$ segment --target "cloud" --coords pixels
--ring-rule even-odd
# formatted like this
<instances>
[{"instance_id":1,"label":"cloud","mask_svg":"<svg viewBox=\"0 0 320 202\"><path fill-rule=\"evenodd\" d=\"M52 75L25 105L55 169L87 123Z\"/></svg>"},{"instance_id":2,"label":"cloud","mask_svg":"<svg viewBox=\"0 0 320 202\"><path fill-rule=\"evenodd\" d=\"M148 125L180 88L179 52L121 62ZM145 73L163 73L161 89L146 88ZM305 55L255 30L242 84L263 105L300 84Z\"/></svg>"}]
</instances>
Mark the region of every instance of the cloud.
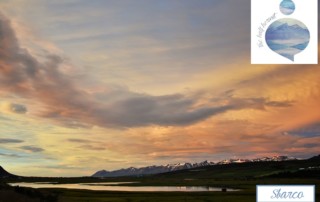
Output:
<instances>
[{"instance_id":1,"label":"cloud","mask_svg":"<svg viewBox=\"0 0 320 202\"><path fill-rule=\"evenodd\" d=\"M31 152L36 153L45 151L44 150L44 149L39 147L31 146L23 146L18 148Z\"/></svg>"},{"instance_id":2,"label":"cloud","mask_svg":"<svg viewBox=\"0 0 320 202\"><path fill-rule=\"evenodd\" d=\"M10 108L12 112L21 114L25 114L27 112L27 108L23 105L17 104L11 104Z\"/></svg>"},{"instance_id":3,"label":"cloud","mask_svg":"<svg viewBox=\"0 0 320 202\"><path fill-rule=\"evenodd\" d=\"M265 110L266 107L281 108L285 108L292 107L294 102L292 101L273 101L267 98L261 97L243 98L235 97L231 97L227 100L229 100L229 102L241 109L241 108L245 109L246 108Z\"/></svg>"},{"instance_id":4,"label":"cloud","mask_svg":"<svg viewBox=\"0 0 320 202\"><path fill-rule=\"evenodd\" d=\"M25 141L18 139L11 139L7 138L9 139L5 138L0 138L0 144L4 144L17 143L22 143Z\"/></svg>"},{"instance_id":5,"label":"cloud","mask_svg":"<svg viewBox=\"0 0 320 202\"><path fill-rule=\"evenodd\" d=\"M318 143L308 143L310 144L305 144L304 147L309 148L313 148L317 147L318 149L320 146L320 144Z\"/></svg>"},{"instance_id":6,"label":"cloud","mask_svg":"<svg viewBox=\"0 0 320 202\"><path fill-rule=\"evenodd\" d=\"M67 139L67 141L77 143L86 143L91 142L91 141L83 139L71 138L69 139Z\"/></svg>"},{"instance_id":7,"label":"cloud","mask_svg":"<svg viewBox=\"0 0 320 202\"><path fill-rule=\"evenodd\" d=\"M126 89L114 89L110 85L104 95L92 93L78 88L77 83L60 71L60 66L64 64L64 59L57 55L47 54L44 59L45 62L41 63L26 50L21 48L10 25L10 21L1 15L0 55L1 59L0 66L0 70L1 74L0 78L1 90L7 92L14 93L19 96L32 99L46 106L45 110L37 115L54 120L59 123L69 127L88 127L91 125L98 125L104 127L137 127L151 125L185 125L195 123L203 120L209 117L229 111L250 107L251 103L258 104L259 101L253 100L238 100L243 104L235 103L224 105L211 105L196 107L195 105L201 98L178 94L159 96L154 96L146 94L132 92ZM25 106L15 104L11 106L12 111L19 113L26 112Z\"/></svg>"},{"instance_id":8,"label":"cloud","mask_svg":"<svg viewBox=\"0 0 320 202\"><path fill-rule=\"evenodd\" d=\"M82 167L71 166L67 165L53 165L51 166L42 166L39 168L48 169L67 169L71 170L82 169L86 169Z\"/></svg>"},{"instance_id":9,"label":"cloud","mask_svg":"<svg viewBox=\"0 0 320 202\"><path fill-rule=\"evenodd\" d=\"M80 149L91 150L99 151L106 150L106 147L99 146L95 146L87 144L85 145L83 145L79 147Z\"/></svg>"},{"instance_id":10,"label":"cloud","mask_svg":"<svg viewBox=\"0 0 320 202\"><path fill-rule=\"evenodd\" d=\"M277 107L284 108L293 106L293 103L295 102L291 101L268 101L270 102L266 102L266 106L273 107Z\"/></svg>"},{"instance_id":11,"label":"cloud","mask_svg":"<svg viewBox=\"0 0 320 202\"><path fill-rule=\"evenodd\" d=\"M124 87L115 86L110 84L103 89L93 91L89 89L80 88L79 82L70 77L61 71L61 67L65 62L64 58L58 55L52 54L47 54L40 60L33 56L26 50L21 48L10 25L10 21L1 15L0 56L2 59L0 63L0 70L1 74L0 78L1 90L9 93L14 93L18 96L30 99L46 107L35 115L52 120L69 128L90 127L96 125L103 127L123 128L134 127L139 127L152 125L169 126L183 126L200 122L214 116L231 111L247 109L265 110L269 108L290 108L296 103L292 100L273 100L267 97L248 97L234 96L235 90L228 91L227 93L220 95L216 95L221 102L213 101L212 102L206 101L205 104L198 104L206 98L200 96L184 94L174 94L158 96L142 93L133 92ZM254 83L263 83L268 77L278 77L287 72L283 68L275 73L264 74L260 77L242 82L239 86L247 86ZM21 105L13 105L14 112L26 112L26 108ZM294 68L288 71L295 73L303 70Z\"/></svg>"},{"instance_id":12,"label":"cloud","mask_svg":"<svg viewBox=\"0 0 320 202\"><path fill-rule=\"evenodd\" d=\"M290 134L299 136L304 137L316 137L320 136L320 122L316 122L299 128L297 128L288 132Z\"/></svg>"},{"instance_id":13,"label":"cloud","mask_svg":"<svg viewBox=\"0 0 320 202\"><path fill-rule=\"evenodd\" d=\"M97 151L106 150L106 147L101 145L102 144L96 144L99 142L88 140L75 138L71 138L66 140L73 143L82 143L82 145L77 148L88 150L95 150ZM92 144L87 144L90 143Z\"/></svg>"},{"instance_id":14,"label":"cloud","mask_svg":"<svg viewBox=\"0 0 320 202\"><path fill-rule=\"evenodd\" d=\"M21 104L11 103L7 102L3 102L1 103L0 104L0 111L6 112L19 114L23 114L27 113L27 107Z\"/></svg>"},{"instance_id":15,"label":"cloud","mask_svg":"<svg viewBox=\"0 0 320 202\"><path fill-rule=\"evenodd\" d=\"M4 153L0 153L0 156L8 157L12 158L12 157L16 158L20 158L23 157L17 154L10 154Z\"/></svg>"}]
</instances>

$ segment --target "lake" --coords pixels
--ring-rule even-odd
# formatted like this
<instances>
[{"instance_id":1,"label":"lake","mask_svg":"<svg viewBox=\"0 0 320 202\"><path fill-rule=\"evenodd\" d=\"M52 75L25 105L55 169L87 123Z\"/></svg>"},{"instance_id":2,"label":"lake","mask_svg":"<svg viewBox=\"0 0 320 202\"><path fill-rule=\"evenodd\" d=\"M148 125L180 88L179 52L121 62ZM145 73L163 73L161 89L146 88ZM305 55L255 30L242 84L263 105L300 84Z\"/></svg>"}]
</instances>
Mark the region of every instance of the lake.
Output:
<instances>
[{"instance_id":1,"label":"lake","mask_svg":"<svg viewBox=\"0 0 320 202\"><path fill-rule=\"evenodd\" d=\"M140 182L113 182L107 183L109 182L99 183L85 183L69 184L45 183L41 182L39 183L35 182L35 183L20 182L18 183L9 183L9 185L14 186L26 187L37 188L54 188L77 189L91 190L104 191L118 191L141 192L207 192L222 191L222 188L213 187L197 186L124 186L124 184L129 184L138 183ZM240 191L236 189L231 189L227 188L227 191ZM121 185L123 186L116 186Z\"/></svg>"}]
</instances>

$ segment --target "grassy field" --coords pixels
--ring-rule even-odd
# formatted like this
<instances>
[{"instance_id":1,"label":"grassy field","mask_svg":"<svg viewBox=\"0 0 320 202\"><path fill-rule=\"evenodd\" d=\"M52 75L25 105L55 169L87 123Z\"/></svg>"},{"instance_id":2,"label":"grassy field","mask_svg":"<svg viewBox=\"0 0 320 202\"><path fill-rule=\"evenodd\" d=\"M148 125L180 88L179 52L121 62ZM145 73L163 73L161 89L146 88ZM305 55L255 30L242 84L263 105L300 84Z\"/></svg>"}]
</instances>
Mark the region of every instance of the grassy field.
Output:
<instances>
[{"instance_id":1,"label":"grassy field","mask_svg":"<svg viewBox=\"0 0 320 202\"><path fill-rule=\"evenodd\" d=\"M255 193L245 192L234 193L214 192L216 193L208 192L194 193L166 192L168 193L156 192L149 193L145 192L144 193L120 192L93 192L85 191L87 192L75 191L68 191L62 193L58 201L73 202L99 201L110 202L150 202L148 201L157 202L193 202L207 202L211 201L238 202L255 202Z\"/></svg>"},{"instance_id":2,"label":"grassy field","mask_svg":"<svg viewBox=\"0 0 320 202\"><path fill-rule=\"evenodd\" d=\"M23 195L29 201L38 201L93 202L97 201L114 202L145 202L149 201L154 202L183 202L187 201L194 202L207 202L211 201L216 202L252 202L256 201L256 184L297 184L301 185L305 184L312 185L316 185L317 197L315 198L320 199L320 172L319 168L320 164L319 158L311 160L278 162L262 162L211 166L188 170L185 170L149 176L134 177L108 178L104 179L87 177L77 178L20 178L6 179L6 182L28 181L33 182L38 181L68 183L99 182L130 181L141 182L138 184L132 184L131 186L199 186L225 187L241 189L241 191L233 192L127 192L105 191L74 190L66 189L41 189L37 190L29 188L18 188L9 187L2 183L2 189L0 186L0 202L6 201L3 196L10 197L15 197L17 202L22 201Z\"/></svg>"}]
</instances>

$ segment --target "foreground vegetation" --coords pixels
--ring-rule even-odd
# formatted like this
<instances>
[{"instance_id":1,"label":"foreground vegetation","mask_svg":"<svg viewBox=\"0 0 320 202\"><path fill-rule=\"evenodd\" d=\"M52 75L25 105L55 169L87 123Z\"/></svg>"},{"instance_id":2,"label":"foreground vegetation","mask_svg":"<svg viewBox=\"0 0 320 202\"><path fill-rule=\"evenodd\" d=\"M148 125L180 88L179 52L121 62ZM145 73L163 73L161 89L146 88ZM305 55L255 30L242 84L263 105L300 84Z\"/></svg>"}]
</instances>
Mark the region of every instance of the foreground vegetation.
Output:
<instances>
[{"instance_id":1,"label":"foreground vegetation","mask_svg":"<svg viewBox=\"0 0 320 202\"><path fill-rule=\"evenodd\" d=\"M50 202L54 202L58 201L58 195L50 190L39 190L30 188L18 187L13 187L6 185L4 182L0 182L0 202Z\"/></svg>"},{"instance_id":2,"label":"foreground vegetation","mask_svg":"<svg viewBox=\"0 0 320 202\"><path fill-rule=\"evenodd\" d=\"M132 184L129 186L201 186L224 187L241 189L241 191L233 192L128 192L106 191L73 190L65 189L42 189L20 188L9 187L3 182L0 188L0 202L5 201L39 201L86 202L90 201L119 202L145 202L149 201L156 202L160 201L177 202L183 202L187 201L194 202L207 202L211 201L236 202L252 202L256 201L256 184L297 184L301 185L306 184L316 185L316 198L320 199L320 158L315 158L311 160L279 162L264 162L222 165L212 166L155 175L140 177L130 177L108 178L104 179L87 177L77 178L15 178L5 179L5 182L17 182L21 181L38 182L42 181L45 182L72 183L95 182L133 181L140 182L139 184ZM9 198L15 197L15 200L5 200Z\"/></svg>"},{"instance_id":3,"label":"foreground vegetation","mask_svg":"<svg viewBox=\"0 0 320 202\"><path fill-rule=\"evenodd\" d=\"M238 193L212 192L183 193L179 192L169 192L165 193L159 192L154 192L150 193L146 192L142 192L138 193L134 192L95 192L89 191L83 192L74 190L76 191L67 191L62 193L59 201L67 202L80 201L78 202L93 201L116 202L150 202L148 201L157 202L207 202L211 201L238 202L255 202L255 193L245 192Z\"/></svg>"}]
</instances>

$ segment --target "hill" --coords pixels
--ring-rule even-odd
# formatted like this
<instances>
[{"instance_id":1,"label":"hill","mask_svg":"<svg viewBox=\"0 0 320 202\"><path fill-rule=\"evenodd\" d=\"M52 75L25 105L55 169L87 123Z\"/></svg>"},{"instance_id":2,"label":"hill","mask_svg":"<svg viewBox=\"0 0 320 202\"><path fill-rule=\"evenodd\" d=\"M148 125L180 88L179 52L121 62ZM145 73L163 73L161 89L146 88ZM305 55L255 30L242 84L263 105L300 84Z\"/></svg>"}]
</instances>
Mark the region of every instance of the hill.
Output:
<instances>
[{"instance_id":1,"label":"hill","mask_svg":"<svg viewBox=\"0 0 320 202\"><path fill-rule=\"evenodd\" d=\"M313 160L318 161L316 160L320 161L320 155L316 156L315 156L309 159L309 160Z\"/></svg>"},{"instance_id":2,"label":"hill","mask_svg":"<svg viewBox=\"0 0 320 202\"><path fill-rule=\"evenodd\" d=\"M8 172L3 168L0 166L0 178L4 178L17 177L17 176L12 174Z\"/></svg>"}]
</instances>

